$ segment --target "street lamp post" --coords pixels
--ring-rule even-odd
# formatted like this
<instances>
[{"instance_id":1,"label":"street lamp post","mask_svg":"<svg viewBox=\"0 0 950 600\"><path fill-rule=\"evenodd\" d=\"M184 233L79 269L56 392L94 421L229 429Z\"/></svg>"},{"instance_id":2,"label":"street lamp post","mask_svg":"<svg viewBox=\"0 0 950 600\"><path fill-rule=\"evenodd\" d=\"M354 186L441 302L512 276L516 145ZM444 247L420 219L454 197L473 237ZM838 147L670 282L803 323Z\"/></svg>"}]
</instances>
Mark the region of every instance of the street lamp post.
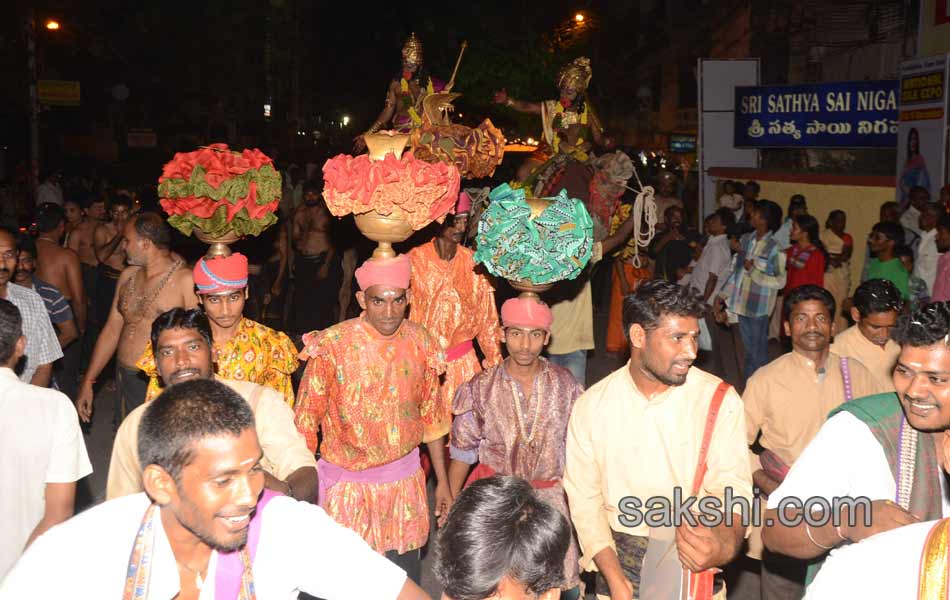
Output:
<instances>
[{"instance_id":1,"label":"street lamp post","mask_svg":"<svg viewBox=\"0 0 950 600\"><path fill-rule=\"evenodd\" d=\"M26 23L27 64L29 80L30 147L29 187L35 204L38 183L40 154L39 141L39 126L38 122L39 112L39 101L37 87L36 49L36 30L34 14L31 10Z\"/></svg>"}]
</instances>

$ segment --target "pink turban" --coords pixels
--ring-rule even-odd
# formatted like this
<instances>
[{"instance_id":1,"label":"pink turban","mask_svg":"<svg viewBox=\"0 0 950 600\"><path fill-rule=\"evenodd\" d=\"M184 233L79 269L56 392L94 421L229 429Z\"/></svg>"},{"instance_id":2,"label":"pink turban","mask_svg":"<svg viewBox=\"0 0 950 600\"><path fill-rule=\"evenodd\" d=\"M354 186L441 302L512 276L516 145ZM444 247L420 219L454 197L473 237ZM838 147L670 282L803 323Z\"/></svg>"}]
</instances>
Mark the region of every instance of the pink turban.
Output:
<instances>
[{"instance_id":1,"label":"pink turban","mask_svg":"<svg viewBox=\"0 0 950 600\"><path fill-rule=\"evenodd\" d=\"M455 214L457 215L470 213L472 205L472 200L468 193L464 191L460 193L459 198L457 204L455 208Z\"/></svg>"},{"instance_id":2,"label":"pink turban","mask_svg":"<svg viewBox=\"0 0 950 600\"><path fill-rule=\"evenodd\" d=\"M381 285L393 288L408 289L410 285L410 275L411 269L408 255L403 254L392 258L372 258L364 262L362 266L355 270L355 275L360 289L364 291L375 285Z\"/></svg>"},{"instance_id":3,"label":"pink turban","mask_svg":"<svg viewBox=\"0 0 950 600\"><path fill-rule=\"evenodd\" d=\"M501 307L501 320L504 327L522 327L549 331L553 321L553 315L550 309L546 304L531 297L518 297L507 300Z\"/></svg>"},{"instance_id":4,"label":"pink turban","mask_svg":"<svg viewBox=\"0 0 950 600\"><path fill-rule=\"evenodd\" d=\"M203 257L197 262L193 270L193 278L199 294L209 294L244 289L248 283L248 259L240 253L234 253L227 257L216 256L210 259Z\"/></svg>"}]
</instances>

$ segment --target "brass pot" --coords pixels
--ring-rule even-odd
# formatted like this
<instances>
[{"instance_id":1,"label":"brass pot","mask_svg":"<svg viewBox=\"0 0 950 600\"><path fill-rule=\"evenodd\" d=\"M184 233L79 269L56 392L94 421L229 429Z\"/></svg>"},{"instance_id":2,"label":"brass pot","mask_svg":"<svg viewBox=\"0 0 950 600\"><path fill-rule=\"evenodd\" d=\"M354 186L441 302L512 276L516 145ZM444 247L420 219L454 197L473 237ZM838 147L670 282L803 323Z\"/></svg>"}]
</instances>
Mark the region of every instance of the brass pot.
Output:
<instances>
[{"instance_id":1,"label":"brass pot","mask_svg":"<svg viewBox=\"0 0 950 600\"><path fill-rule=\"evenodd\" d=\"M375 210L355 215L354 218L356 225L363 235L369 239L379 243L373 254L373 258L394 258L396 254L392 247L392 243L396 243L404 241L410 237L414 231L408 221L405 211L398 207L394 207L393 212L389 215L382 215Z\"/></svg>"},{"instance_id":2,"label":"brass pot","mask_svg":"<svg viewBox=\"0 0 950 600\"><path fill-rule=\"evenodd\" d=\"M206 233L196 227L193 231L194 235L201 241L210 244L209 248L205 256L208 258L231 256L232 252L228 245L236 242L241 239L235 232L229 231L221 235L215 236Z\"/></svg>"},{"instance_id":3,"label":"brass pot","mask_svg":"<svg viewBox=\"0 0 950 600\"><path fill-rule=\"evenodd\" d=\"M397 159L400 159L402 154L406 147L410 138L410 134L392 133L394 134L378 132L376 133L364 135L364 140L367 147L370 160L375 161L384 159L388 153L393 153Z\"/></svg>"},{"instance_id":4,"label":"brass pot","mask_svg":"<svg viewBox=\"0 0 950 600\"><path fill-rule=\"evenodd\" d=\"M524 298L532 298L539 301L540 294L552 288L554 283L534 284L529 281L521 280L509 280L510 284L515 290L520 292L519 297Z\"/></svg>"}]
</instances>

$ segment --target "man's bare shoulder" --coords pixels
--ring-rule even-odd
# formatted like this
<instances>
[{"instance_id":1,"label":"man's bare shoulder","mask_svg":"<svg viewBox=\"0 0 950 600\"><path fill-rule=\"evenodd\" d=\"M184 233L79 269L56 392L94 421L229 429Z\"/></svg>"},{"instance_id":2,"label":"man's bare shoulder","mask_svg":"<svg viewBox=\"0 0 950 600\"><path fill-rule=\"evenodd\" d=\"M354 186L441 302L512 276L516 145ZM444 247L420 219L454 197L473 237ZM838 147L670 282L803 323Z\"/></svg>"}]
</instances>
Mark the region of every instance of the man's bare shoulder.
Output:
<instances>
[{"instance_id":1,"label":"man's bare shoulder","mask_svg":"<svg viewBox=\"0 0 950 600\"><path fill-rule=\"evenodd\" d=\"M93 230L96 237L105 236L109 236L110 238L115 235L115 226L110 222L106 222L104 223L100 223L95 225Z\"/></svg>"},{"instance_id":2,"label":"man's bare shoulder","mask_svg":"<svg viewBox=\"0 0 950 600\"><path fill-rule=\"evenodd\" d=\"M94 234L95 230L102 224L95 221L85 220L77 225L73 231L72 235L79 235L86 236Z\"/></svg>"}]
</instances>

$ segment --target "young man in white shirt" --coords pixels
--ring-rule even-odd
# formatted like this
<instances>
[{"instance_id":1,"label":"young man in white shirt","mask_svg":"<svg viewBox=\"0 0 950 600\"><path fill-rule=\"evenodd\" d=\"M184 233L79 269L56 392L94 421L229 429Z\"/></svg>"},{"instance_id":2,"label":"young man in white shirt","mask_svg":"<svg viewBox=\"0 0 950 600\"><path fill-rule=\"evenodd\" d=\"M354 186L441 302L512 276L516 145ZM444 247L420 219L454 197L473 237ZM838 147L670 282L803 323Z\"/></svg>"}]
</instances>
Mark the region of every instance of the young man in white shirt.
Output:
<instances>
[{"instance_id":1,"label":"young man in white shirt","mask_svg":"<svg viewBox=\"0 0 950 600\"><path fill-rule=\"evenodd\" d=\"M918 221L920 232L920 241L917 247L914 274L925 282L927 286L928 296L932 296L937 272L937 264L940 254L937 246L936 239L938 233L937 225L943 209L937 205L928 203L921 211Z\"/></svg>"},{"instance_id":2,"label":"young man in white shirt","mask_svg":"<svg viewBox=\"0 0 950 600\"><path fill-rule=\"evenodd\" d=\"M834 549L808 590L806 598L816 600L846 598L922 598L943 597L947 588L947 519L914 523L875 535L859 543ZM931 341L931 360L925 369L900 375L914 378L914 396L926 395L939 407L933 411L946 414L950 408L950 307L944 302L931 316L913 331L919 342ZM944 471L950 464L950 432L945 431L938 436L938 454L942 456ZM945 591L937 596L924 591L939 586Z\"/></svg>"},{"instance_id":3,"label":"young man in white shirt","mask_svg":"<svg viewBox=\"0 0 950 600\"><path fill-rule=\"evenodd\" d=\"M764 546L775 552L802 559L815 559L843 543L860 541L873 535L923 520L931 520L950 515L945 479L940 467L934 434L950 428L950 303L933 303L900 318L891 336L903 347L892 376L896 392L859 398L837 408L795 462L784 481L769 497L763 533ZM784 498L810 499L818 497L831 501L836 498L868 498L871 504L852 507L838 504L836 518L818 527L801 521L796 527L778 523L778 508ZM801 513L801 507L784 511L789 518Z\"/></svg>"},{"instance_id":4,"label":"young man in white shirt","mask_svg":"<svg viewBox=\"0 0 950 600\"><path fill-rule=\"evenodd\" d=\"M75 410L67 397L58 391L34 386L20 381L12 369L24 352L26 341L22 334L22 319L18 310L9 300L0 300L0 419L0 514L0 581L6 575L26 547L48 529L73 516L76 482L92 472Z\"/></svg>"},{"instance_id":5,"label":"young man in white shirt","mask_svg":"<svg viewBox=\"0 0 950 600\"><path fill-rule=\"evenodd\" d=\"M210 600L217 597L295 600L301 591L326 599L424 599L429 597L405 576L405 572L368 547L357 534L337 524L318 506L263 491L262 451L255 430L254 416L248 403L224 383L197 378L171 386L148 405L140 425L138 445L146 493L131 495L99 505L42 536L28 550L0 587L0 599L73 597L92 598L168 598ZM90 540L94 540L95 552L90 552Z\"/></svg>"}]
</instances>

